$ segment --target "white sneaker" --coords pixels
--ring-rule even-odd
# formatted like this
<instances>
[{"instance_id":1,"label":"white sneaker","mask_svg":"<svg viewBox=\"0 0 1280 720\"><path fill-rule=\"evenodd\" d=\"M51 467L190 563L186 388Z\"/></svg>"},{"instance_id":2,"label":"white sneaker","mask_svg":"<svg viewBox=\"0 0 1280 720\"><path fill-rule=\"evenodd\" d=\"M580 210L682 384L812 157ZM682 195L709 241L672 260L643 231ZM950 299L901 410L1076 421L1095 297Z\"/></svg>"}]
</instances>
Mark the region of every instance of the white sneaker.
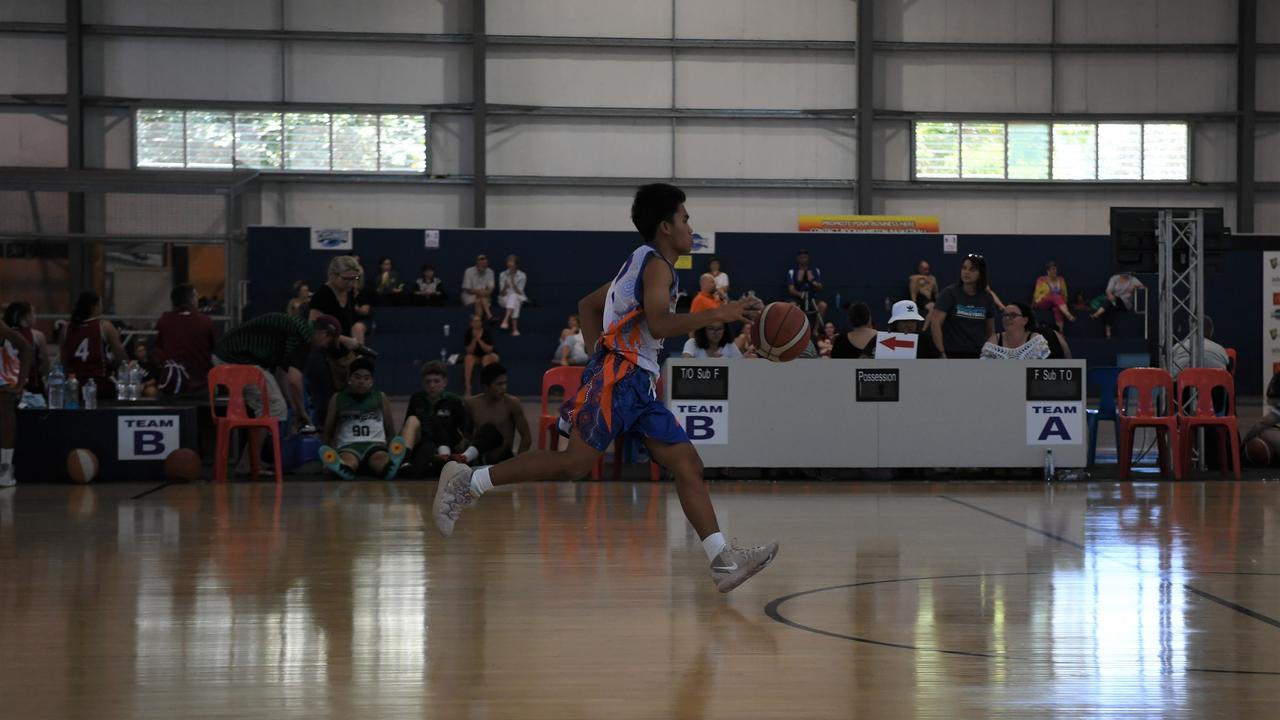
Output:
<instances>
[{"instance_id":1,"label":"white sneaker","mask_svg":"<svg viewBox=\"0 0 1280 720\"><path fill-rule=\"evenodd\" d=\"M13 467L10 463L4 465L0 465L0 487L11 487L16 485L16 480L13 475Z\"/></svg>"},{"instance_id":2,"label":"white sneaker","mask_svg":"<svg viewBox=\"0 0 1280 720\"><path fill-rule=\"evenodd\" d=\"M779 544L774 542L761 546L742 548L736 547L736 539L725 546L710 564L709 571L712 579L721 593L730 592L764 568L773 560L779 550Z\"/></svg>"},{"instance_id":3,"label":"white sneaker","mask_svg":"<svg viewBox=\"0 0 1280 720\"><path fill-rule=\"evenodd\" d=\"M447 537L451 535L455 524L463 509L475 504L479 497L471 491L470 481L473 470L465 464L456 462L449 462L442 468L433 505L433 516L440 533Z\"/></svg>"}]
</instances>

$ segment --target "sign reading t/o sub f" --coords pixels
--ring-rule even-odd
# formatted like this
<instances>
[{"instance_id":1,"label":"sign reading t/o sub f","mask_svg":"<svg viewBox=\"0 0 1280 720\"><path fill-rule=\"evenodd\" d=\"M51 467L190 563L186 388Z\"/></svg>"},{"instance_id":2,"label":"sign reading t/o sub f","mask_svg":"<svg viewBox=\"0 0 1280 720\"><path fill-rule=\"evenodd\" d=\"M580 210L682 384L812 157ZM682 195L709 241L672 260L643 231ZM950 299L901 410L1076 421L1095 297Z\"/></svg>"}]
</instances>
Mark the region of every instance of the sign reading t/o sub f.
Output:
<instances>
[{"instance_id":1,"label":"sign reading t/o sub f","mask_svg":"<svg viewBox=\"0 0 1280 720\"><path fill-rule=\"evenodd\" d=\"M1027 402L1026 407L1027 445L1078 445L1084 442L1084 422L1085 412L1083 403L1075 402Z\"/></svg>"},{"instance_id":2,"label":"sign reading t/o sub f","mask_svg":"<svg viewBox=\"0 0 1280 720\"><path fill-rule=\"evenodd\" d=\"M117 456L119 460L163 460L172 452L180 447L180 417L176 415L129 415L118 417L117 422L118 437Z\"/></svg>"},{"instance_id":3,"label":"sign reading t/o sub f","mask_svg":"<svg viewBox=\"0 0 1280 720\"><path fill-rule=\"evenodd\" d=\"M729 414L727 401L691 401L673 400L671 409L677 420L684 429L693 444L714 445L729 443Z\"/></svg>"}]
</instances>

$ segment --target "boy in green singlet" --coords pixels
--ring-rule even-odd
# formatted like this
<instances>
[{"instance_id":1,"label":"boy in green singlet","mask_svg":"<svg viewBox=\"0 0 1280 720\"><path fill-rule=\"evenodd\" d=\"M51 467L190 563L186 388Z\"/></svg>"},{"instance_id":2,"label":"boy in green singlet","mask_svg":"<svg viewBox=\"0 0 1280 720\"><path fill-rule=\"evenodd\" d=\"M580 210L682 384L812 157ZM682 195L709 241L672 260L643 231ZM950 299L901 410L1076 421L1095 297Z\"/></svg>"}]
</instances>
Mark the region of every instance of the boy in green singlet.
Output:
<instances>
[{"instance_id":1,"label":"boy in green singlet","mask_svg":"<svg viewBox=\"0 0 1280 720\"><path fill-rule=\"evenodd\" d=\"M361 357L350 364L347 388L332 397L326 416L323 437L326 444L321 447L320 456L326 470L347 481L363 468L373 475L391 479L395 477L404 459L406 451L404 439L397 435L388 442L387 438L395 433L388 396L374 388L374 366L371 360Z\"/></svg>"}]
</instances>

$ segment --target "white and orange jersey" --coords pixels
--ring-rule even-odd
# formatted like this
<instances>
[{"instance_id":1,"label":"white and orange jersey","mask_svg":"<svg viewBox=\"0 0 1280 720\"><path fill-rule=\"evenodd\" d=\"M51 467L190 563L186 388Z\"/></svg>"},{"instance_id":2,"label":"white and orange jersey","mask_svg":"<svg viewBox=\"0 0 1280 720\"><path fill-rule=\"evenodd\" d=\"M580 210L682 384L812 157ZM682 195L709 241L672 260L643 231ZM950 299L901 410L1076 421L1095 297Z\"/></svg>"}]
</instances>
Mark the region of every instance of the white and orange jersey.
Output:
<instances>
[{"instance_id":1,"label":"white and orange jersey","mask_svg":"<svg viewBox=\"0 0 1280 720\"><path fill-rule=\"evenodd\" d=\"M658 354L664 344L650 332L644 314L644 293L643 280L644 268L651 259L656 258L667 265L671 272L671 283L669 288L670 308L674 312L678 286L674 268L653 246L646 244L637 248L624 263L611 284L606 301L601 342L603 347L633 364L655 375L659 373Z\"/></svg>"}]
</instances>

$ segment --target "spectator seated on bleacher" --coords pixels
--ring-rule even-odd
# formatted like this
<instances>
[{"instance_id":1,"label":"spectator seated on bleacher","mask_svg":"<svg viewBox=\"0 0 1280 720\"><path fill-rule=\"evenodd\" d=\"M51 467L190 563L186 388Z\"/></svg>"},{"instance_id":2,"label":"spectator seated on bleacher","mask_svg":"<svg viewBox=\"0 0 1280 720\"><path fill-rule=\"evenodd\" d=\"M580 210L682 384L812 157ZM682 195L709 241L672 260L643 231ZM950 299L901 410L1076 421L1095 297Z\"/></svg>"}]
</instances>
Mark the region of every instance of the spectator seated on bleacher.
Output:
<instances>
[{"instance_id":1,"label":"spectator seated on bleacher","mask_svg":"<svg viewBox=\"0 0 1280 720\"><path fill-rule=\"evenodd\" d=\"M1058 330L1062 330L1064 325L1064 319L1074 322L1076 318L1071 312L1068 303L1068 287L1065 278L1059 275L1056 263L1051 260L1045 265L1045 274L1037 278L1034 288L1033 303L1036 310L1051 310Z\"/></svg>"},{"instance_id":2,"label":"spectator seated on bleacher","mask_svg":"<svg viewBox=\"0 0 1280 720\"><path fill-rule=\"evenodd\" d=\"M708 261L708 268L707 273L714 277L716 295L722 303L728 302L730 298L730 280L728 274L722 271L722 264L720 259L716 256L712 256Z\"/></svg>"},{"instance_id":3,"label":"spectator seated on bleacher","mask_svg":"<svg viewBox=\"0 0 1280 720\"><path fill-rule=\"evenodd\" d=\"M416 279L413 297L415 304L431 306L439 306L445 304L447 297L445 291L443 280L438 277L433 265L427 263L422 266L419 278Z\"/></svg>"},{"instance_id":4,"label":"spectator seated on bleacher","mask_svg":"<svg viewBox=\"0 0 1280 720\"><path fill-rule=\"evenodd\" d=\"M585 342L582 331L579 325L579 319L577 315L569 315L567 327L561 331L560 340L552 362L562 366L577 365L585 365L590 359L585 347Z\"/></svg>"},{"instance_id":5,"label":"spectator seated on bleacher","mask_svg":"<svg viewBox=\"0 0 1280 720\"><path fill-rule=\"evenodd\" d=\"M873 325L870 307L865 302L854 302L849 309L850 331L837 335L833 341L831 359L857 359L873 357L876 343L877 332Z\"/></svg>"},{"instance_id":6,"label":"spectator seated on bleacher","mask_svg":"<svg viewBox=\"0 0 1280 720\"><path fill-rule=\"evenodd\" d=\"M709 273L703 273L699 279L699 291L692 300L689 312L696 313L714 309L720 307L723 303L716 291L715 280L714 276Z\"/></svg>"},{"instance_id":7,"label":"spectator seated on bleacher","mask_svg":"<svg viewBox=\"0 0 1280 720\"><path fill-rule=\"evenodd\" d=\"M518 323L521 307L528 299L525 290L527 282L527 276L519 267L519 258L515 255L509 255L506 259L506 268L500 275L498 280L500 301L505 313L500 326L504 330L510 328L512 337L519 336Z\"/></svg>"},{"instance_id":8,"label":"spectator seated on bleacher","mask_svg":"<svg viewBox=\"0 0 1280 720\"><path fill-rule=\"evenodd\" d=\"M158 369L157 379L159 390L170 395L197 394L204 392L214 349L217 342L216 332L212 321L208 316L196 310L196 291L189 283L173 287L170 297L173 308L158 320L155 346L150 358Z\"/></svg>"},{"instance_id":9,"label":"spectator seated on bleacher","mask_svg":"<svg viewBox=\"0 0 1280 720\"><path fill-rule=\"evenodd\" d=\"M837 330L834 323L828 321L816 335L814 341L819 358L830 358L837 335Z\"/></svg>"},{"instance_id":10,"label":"spectator seated on bleacher","mask_svg":"<svg viewBox=\"0 0 1280 720\"><path fill-rule=\"evenodd\" d=\"M911 275L908 280L908 293L906 299L911 301L919 308L923 308L926 313L932 309L939 292L939 286L936 278L931 272L931 267L928 261L922 259L918 264L916 274Z\"/></svg>"},{"instance_id":11,"label":"spectator seated on bleacher","mask_svg":"<svg viewBox=\"0 0 1280 720\"><path fill-rule=\"evenodd\" d=\"M394 270L391 258L384 257L379 260L379 270L374 291L378 297L382 300L381 304L389 304L388 299L399 295L404 290L404 284L400 279L399 274Z\"/></svg>"},{"instance_id":12,"label":"spectator seated on bleacher","mask_svg":"<svg viewBox=\"0 0 1280 720\"><path fill-rule=\"evenodd\" d=\"M1145 287L1141 281L1127 273L1117 273L1110 278L1104 295L1094 299L1091 305L1094 309L1090 316L1095 319L1100 319L1104 322L1105 337L1112 337L1117 315L1122 312L1134 310L1135 294L1138 289Z\"/></svg>"},{"instance_id":13,"label":"spectator seated on bleacher","mask_svg":"<svg viewBox=\"0 0 1280 720\"><path fill-rule=\"evenodd\" d=\"M492 309L490 305L496 284L493 270L489 267L487 255L482 254L477 256L475 265L465 270L462 285L461 300L463 305L473 309L474 314L482 318L487 322L494 320Z\"/></svg>"},{"instance_id":14,"label":"spectator seated on bleacher","mask_svg":"<svg viewBox=\"0 0 1280 720\"><path fill-rule=\"evenodd\" d=\"M494 350L494 345L481 317L477 315L473 315L470 320L469 327L464 338L464 395L469 397L472 378L476 364L479 363L482 367L490 365L499 361L500 357Z\"/></svg>"}]
</instances>

